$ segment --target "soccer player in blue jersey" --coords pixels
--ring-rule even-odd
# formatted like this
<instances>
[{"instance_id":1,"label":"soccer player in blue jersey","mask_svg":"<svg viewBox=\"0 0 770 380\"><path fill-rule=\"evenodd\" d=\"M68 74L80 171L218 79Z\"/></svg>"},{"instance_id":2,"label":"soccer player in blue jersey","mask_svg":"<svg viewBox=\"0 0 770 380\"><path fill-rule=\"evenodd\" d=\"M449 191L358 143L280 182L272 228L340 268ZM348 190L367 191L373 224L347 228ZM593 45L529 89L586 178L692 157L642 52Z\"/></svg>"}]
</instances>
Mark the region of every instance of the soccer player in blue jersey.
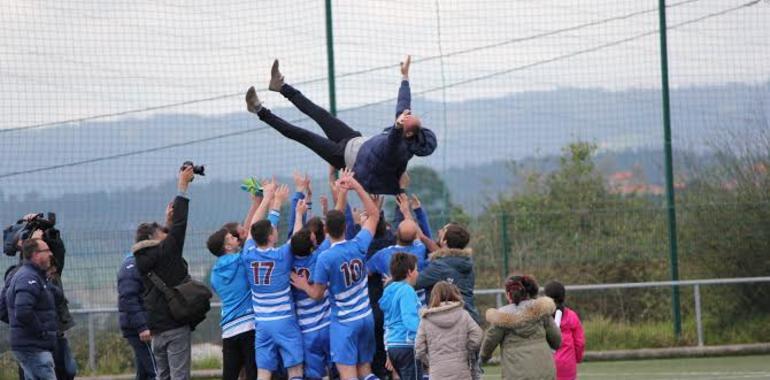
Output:
<instances>
[{"instance_id":1,"label":"soccer player in blue jersey","mask_svg":"<svg viewBox=\"0 0 770 380\"><path fill-rule=\"evenodd\" d=\"M399 252L408 253L414 255L417 260L417 269L422 270L427 264L427 254L425 245L417 239L419 226L413 220L407 219L399 224L396 234L396 244L382 249L375 253L366 263L367 269L369 273L374 273L381 274L384 282L390 279L391 275L390 270L390 262L393 255ZM417 292L423 305L425 305L425 299L424 288Z\"/></svg>"},{"instance_id":2,"label":"soccer player in blue jersey","mask_svg":"<svg viewBox=\"0 0 770 380\"><path fill-rule=\"evenodd\" d=\"M256 327L255 343L258 380L269 380L274 372L278 370L280 359L287 369L290 379L303 379L303 352L302 337L297 322L289 278L293 262L289 243L275 247L278 238L277 225L277 217L281 204L288 199L288 187L284 186L277 188L273 182L263 185L264 198L255 216L256 222L251 225L249 237L244 246L241 256L241 262L245 266L251 289L251 295ZM270 204L271 209L270 213L271 217L267 220L259 220L266 212L266 204Z\"/></svg>"},{"instance_id":3,"label":"soccer player in blue jersey","mask_svg":"<svg viewBox=\"0 0 770 380\"><path fill-rule=\"evenodd\" d=\"M330 361L329 339L330 335L329 327L330 323L330 305L327 294L319 300L312 299L302 290L293 287L294 297L298 323L302 333L304 348L304 366L305 378L309 380L319 380L328 375L328 365ZM293 271L302 275L307 278L311 277L321 250L316 248L313 233L309 228L303 228L292 235L291 240L291 249L294 256Z\"/></svg>"},{"instance_id":4,"label":"soccer player in blue jersey","mask_svg":"<svg viewBox=\"0 0 770 380\"><path fill-rule=\"evenodd\" d=\"M369 216L363 224L360 232L352 240L345 240L345 214L337 210L328 211L325 229L332 246L318 257L315 268L310 278L312 284L308 282L308 278L299 274L292 274L292 282L294 286L305 291L311 298L322 299L328 288L332 309L330 331L331 358L336 365L342 380L360 379L371 380L377 378L371 372L370 364L375 350L374 323L368 297L366 268L364 263L367 250L376 228L379 218L379 209L358 181L354 180L352 171L344 170L338 183L343 191L354 190L361 200Z\"/></svg>"}]
</instances>

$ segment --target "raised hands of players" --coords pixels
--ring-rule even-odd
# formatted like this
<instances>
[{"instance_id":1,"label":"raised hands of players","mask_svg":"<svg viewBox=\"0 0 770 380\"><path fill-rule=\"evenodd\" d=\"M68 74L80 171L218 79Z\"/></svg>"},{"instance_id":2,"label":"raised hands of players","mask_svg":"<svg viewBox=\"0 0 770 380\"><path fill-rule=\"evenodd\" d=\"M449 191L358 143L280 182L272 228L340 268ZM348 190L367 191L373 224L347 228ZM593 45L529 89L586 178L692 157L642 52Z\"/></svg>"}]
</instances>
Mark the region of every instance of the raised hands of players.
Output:
<instances>
[{"instance_id":1,"label":"raised hands of players","mask_svg":"<svg viewBox=\"0 0 770 380\"><path fill-rule=\"evenodd\" d=\"M358 182L354 177L354 172L350 169L346 168L341 171L340 177L337 182L337 183L341 190L352 190L356 188L362 186Z\"/></svg>"},{"instance_id":2,"label":"raised hands of players","mask_svg":"<svg viewBox=\"0 0 770 380\"><path fill-rule=\"evenodd\" d=\"M274 197L277 186L277 181L276 183L274 176L272 179L268 179L264 180L261 182L263 190L263 196L265 200L270 200Z\"/></svg>"},{"instance_id":3,"label":"raised hands of players","mask_svg":"<svg viewBox=\"0 0 770 380\"><path fill-rule=\"evenodd\" d=\"M305 192L305 179L301 173L297 171L294 171L292 175L294 184L295 186L295 191L298 192Z\"/></svg>"},{"instance_id":4,"label":"raised hands of players","mask_svg":"<svg viewBox=\"0 0 770 380\"><path fill-rule=\"evenodd\" d=\"M396 202L405 220L409 220L413 219L412 217L410 205L408 196L404 193L396 195Z\"/></svg>"},{"instance_id":5,"label":"raised hands of players","mask_svg":"<svg viewBox=\"0 0 770 380\"><path fill-rule=\"evenodd\" d=\"M408 80L409 78L409 70L411 62L411 55L407 55L405 60L401 62L400 63L400 71L402 76L402 80Z\"/></svg>"},{"instance_id":6,"label":"raised hands of players","mask_svg":"<svg viewBox=\"0 0 770 380\"><path fill-rule=\"evenodd\" d=\"M289 198L289 188L287 185L283 184L276 187L275 194L272 201L271 209L276 210L280 209L281 205Z\"/></svg>"},{"instance_id":7,"label":"raised hands of players","mask_svg":"<svg viewBox=\"0 0 770 380\"><path fill-rule=\"evenodd\" d=\"M328 213L329 209L329 205L328 198L325 196L320 196L319 200L320 200L321 205L322 209L322 215L324 215L324 216Z\"/></svg>"},{"instance_id":8,"label":"raised hands of players","mask_svg":"<svg viewBox=\"0 0 770 380\"><path fill-rule=\"evenodd\" d=\"M303 199L299 199L297 203L295 211L296 213L297 218L300 218L307 212L308 208L307 202Z\"/></svg>"},{"instance_id":9,"label":"raised hands of players","mask_svg":"<svg viewBox=\"0 0 770 380\"><path fill-rule=\"evenodd\" d=\"M412 210L416 210L420 208L421 208L421 203L417 195L416 194L412 194L412 196L409 201L409 202L411 206Z\"/></svg>"}]
</instances>

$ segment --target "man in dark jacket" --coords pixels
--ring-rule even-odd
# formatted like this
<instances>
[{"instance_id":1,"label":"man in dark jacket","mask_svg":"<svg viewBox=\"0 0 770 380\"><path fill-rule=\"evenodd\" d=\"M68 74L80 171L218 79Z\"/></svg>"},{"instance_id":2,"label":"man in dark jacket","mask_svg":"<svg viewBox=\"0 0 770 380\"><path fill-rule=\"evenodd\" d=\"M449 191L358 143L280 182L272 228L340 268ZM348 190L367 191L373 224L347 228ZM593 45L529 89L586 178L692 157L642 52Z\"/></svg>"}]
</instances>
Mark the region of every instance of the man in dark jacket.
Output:
<instances>
[{"instance_id":1,"label":"man in dark jacket","mask_svg":"<svg viewBox=\"0 0 770 380\"><path fill-rule=\"evenodd\" d=\"M136 380L150 380L155 379L156 375L155 361L150 344L152 338L147 321L147 313L144 307L142 296L144 292L144 284L135 264L135 257L129 253L124 259L119 269L117 279L119 322L123 337L128 341L134 352L136 375Z\"/></svg>"},{"instance_id":2,"label":"man in dark jacket","mask_svg":"<svg viewBox=\"0 0 770 380\"><path fill-rule=\"evenodd\" d=\"M11 351L28 378L51 380L56 379L53 354L56 347L58 330L57 317L53 294L48 289L48 283L46 272L51 264L51 250L43 240L36 238L25 240L22 246L22 255L23 263L13 276L5 293L11 332Z\"/></svg>"},{"instance_id":3,"label":"man in dark jacket","mask_svg":"<svg viewBox=\"0 0 770 380\"><path fill-rule=\"evenodd\" d=\"M152 349L156 362L158 379L189 379L191 359L191 326L176 321L172 316L167 302L162 291L153 284L147 274L155 275L171 289L189 278L188 265L182 254L185 240L189 202L187 190L193 177L193 166L188 166L180 172L178 183L179 193L173 201L172 222L168 227L168 232L158 223L141 223L137 229L135 243L132 249L137 269L142 276L145 289L143 301L148 314L148 326L152 335Z\"/></svg>"},{"instance_id":4,"label":"man in dark jacket","mask_svg":"<svg viewBox=\"0 0 770 380\"><path fill-rule=\"evenodd\" d=\"M396 120L393 126L388 127L380 134L367 138L309 100L299 91L284 82L284 78L278 69L278 60L274 62L269 86L270 90L279 92L290 101L301 111L313 119L323 129L326 138L294 125L271 113L269 109L263 107L253 86L247 91L246 100L248 111L257 114L259 118L285 136L307 146L336 169L351 168L356 178L366 191L373 194L400 194L399 180L406 170L409 160L414 156L429 156L437 147L436 135L430 130L422 127L419 119L410 113L411 96L408 77L410 57L405 60L401 65L402 80L399 90L396 111Z\"/></svg>"}]
</instances>

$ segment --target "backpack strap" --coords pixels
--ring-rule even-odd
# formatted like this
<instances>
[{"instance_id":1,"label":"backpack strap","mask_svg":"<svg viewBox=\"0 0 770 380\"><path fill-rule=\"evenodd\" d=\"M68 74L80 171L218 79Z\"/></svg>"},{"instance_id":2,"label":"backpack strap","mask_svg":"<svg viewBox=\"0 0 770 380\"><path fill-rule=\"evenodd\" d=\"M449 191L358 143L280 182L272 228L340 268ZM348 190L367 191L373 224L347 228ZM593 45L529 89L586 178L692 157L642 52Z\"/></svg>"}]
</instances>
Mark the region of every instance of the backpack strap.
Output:
<instances>
[{"instance_id":1,"label":"backpack strap","mask_svg":"<svg viewBox=\"0 0 770 380\"><path fill-rule=\"evenodd\" d=\"M166 284L156 273L151 271L145 275L165 296L168 300L174 297L174 293Z\"/></svg>"}]
</instances>

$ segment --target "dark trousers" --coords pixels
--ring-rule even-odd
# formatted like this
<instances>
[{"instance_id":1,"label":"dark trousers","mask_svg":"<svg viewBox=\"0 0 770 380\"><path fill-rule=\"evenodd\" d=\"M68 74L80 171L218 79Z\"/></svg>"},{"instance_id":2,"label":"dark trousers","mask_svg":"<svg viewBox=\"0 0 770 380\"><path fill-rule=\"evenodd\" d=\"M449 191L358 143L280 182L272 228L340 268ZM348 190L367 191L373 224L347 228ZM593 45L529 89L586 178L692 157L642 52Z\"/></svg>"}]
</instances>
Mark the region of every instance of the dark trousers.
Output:
<instances>
[{"instance_id":1,"label":"dark trousers","mask_svg":"<svg viewBox=\"0 0 770 380\"><path fill-rule=\"evenodd\" d=\"M53 355L54 355L54 361L57 380L73 380L77 373L77 365L74 359L66 337L63 335L57 336L57 345Z\"/></svg>"},{"instance_id":2,"label":"dark trousers","mask_svg":"<svg viewBox=\"0 0 770 380\"><path fill-rule=\"evenodd\" d=\"M324 137L300 127L298 127L275 115L269 110L263 107L258 113L259 118L283 135L304 145L313 151L326 161L337 169L341 169L345 167L344 153L347 142L352 138L361 136L360 132L354 130L322 108L318 106L308 99L299 91L284 83L281 89L281 94L295 105L299 110L312 119L322 128L326 137Z\"/></svg>"},{"instance_id":3,"label":"dark trousers","mask_svg":"<svg viewBox=\"0 0 770 380\"><path fill-rule=\"evenodd\" d=\"M257 376L257 369L255 359L255 331L251 330L223 340L222 353L223 351L223 371L222 380L237 380L242 368L247 380L254 380Z\"/></svg>"},{"instance_id":4,"label":"dark trousers","mask_svg":"<svg viewBox=\"0 0 770 380\"><path fill-rule=\"evenodd\" d=\"M131 346L134 352L134 357L136 372L135 380L152 380L156 379L156 372L157 370L155 360L152 351L150 343L142 342L138 336L125 337L125 338Z\"/></svg>"},{"instance_id":5,"label":"dark trousers","mask_svg":"<svg viewBox=\"0 0 770 380\"><path fill-rule=\"evenodd\" d=\"M415 352L413 347L406 347L402 348L389 348L387 351L392 365L402 380L422 380L422 364L415 358Z\"/></svg>"}]
</instances>

